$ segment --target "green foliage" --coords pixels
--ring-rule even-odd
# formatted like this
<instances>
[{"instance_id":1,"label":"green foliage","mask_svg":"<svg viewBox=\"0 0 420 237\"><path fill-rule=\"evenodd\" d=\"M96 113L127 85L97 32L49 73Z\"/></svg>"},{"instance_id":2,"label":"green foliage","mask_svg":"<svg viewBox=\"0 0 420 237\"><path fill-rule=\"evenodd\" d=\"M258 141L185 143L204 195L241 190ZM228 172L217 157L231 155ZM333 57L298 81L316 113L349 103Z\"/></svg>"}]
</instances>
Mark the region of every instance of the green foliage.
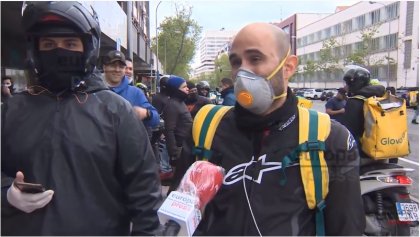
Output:
<instances>
[{"instance_id":1,"label":"green foliage","mask_svg":"<svg viewBox=\"0 0 420 237\"><path fill-rule=\"evenodd\" d=\"M350 64L356 64L368 67L375 66L382 64L388 59L385 57L380 58L372 56L378 49L376 44L374 43L375 39L375 36L379 33L378 29L379 25L376 24L372 26L364 28L360 33L361 34L359 38L361 39L361 43L359 43L358 48L350 55L346 58L346 62ZM389 60L392 61L394 60L391 57Z\"/></svg>"},{"instance_id":2,"label":"green foliage","mask_svg":"<svg viewBox=\"0 0 420 237\"><path fill-rule=\"evenodd\" d=\"M189 79L189 73L191 69L189 65L193 58L195 53L196 45L195 45L199 38L202 29L195 20L191 19L192 7L187 8L185 7L181 7L177 5L177 11L176 16L166 17L159 27L160 31L158 34L158 56L163 68L165 74L173 74ZM152 42L152 49L156 54L156 38L154 38Z\"/></svg>"},{"instance_id":3,"label":"green foliage","mask_svg":"<svg viewBox=\"0 0 420 237\"><path fill-rule=\"evenodd\" d=\"M214 74L215 82L218 84L216 85L220 84L221 79L224 78L231 78L231 67L227 53L225 53L215 60L215 67Z\"/></svg>"}]
</instances>

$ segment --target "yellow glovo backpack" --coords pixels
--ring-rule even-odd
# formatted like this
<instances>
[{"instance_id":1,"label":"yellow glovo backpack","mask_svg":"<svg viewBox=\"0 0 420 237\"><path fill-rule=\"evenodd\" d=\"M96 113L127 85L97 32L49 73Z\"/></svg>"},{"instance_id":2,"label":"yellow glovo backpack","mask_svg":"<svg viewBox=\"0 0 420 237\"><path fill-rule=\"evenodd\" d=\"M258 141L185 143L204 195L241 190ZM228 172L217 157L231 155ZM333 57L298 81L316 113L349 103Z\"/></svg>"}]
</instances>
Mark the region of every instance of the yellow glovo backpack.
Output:
<instances>
[{"instance_id":1,"label":"yellow glovo backpack","mask_svg":"<svg viewBox=\"0 0 420 237\"><path fill-rule=\"evenodd\" d=\"M300 169L308 207L316 210L316 236L325 236L325 230L323 210L325 207L325 201L328 191L328 185L329 181L328 168L324 157L325 145L325 141L330 132L330 119L328 115L298 106L299 118L299 146L289 154L282 159L282 167L287 168L291 163L300 162ZM219 123L225 114L234 107L208 104L202 107L197 114L193 123L193 137L195 146L193 152L197 160L210 160L212 155L212 142ZM284 185L286 181L284 169L282 169L282 179L279 185Z\"/></svg>"},{"instance_id":2,"label":"yellow glovo backpack","mask_svg":"<svg viewBox=\"0 0 420 237\"><path fill-rule=\"evenodd\" d=\"M354 96L353 98L364 100L363 110L364 112L364 131L360 140L361 144L361 148L366 155L375 160L394 158L410 154L407 129L407 123L406 104L404 99L394 96L388 92L382 97L372 97L366 98L362 96Z\"/></svg>"}]
</instances>

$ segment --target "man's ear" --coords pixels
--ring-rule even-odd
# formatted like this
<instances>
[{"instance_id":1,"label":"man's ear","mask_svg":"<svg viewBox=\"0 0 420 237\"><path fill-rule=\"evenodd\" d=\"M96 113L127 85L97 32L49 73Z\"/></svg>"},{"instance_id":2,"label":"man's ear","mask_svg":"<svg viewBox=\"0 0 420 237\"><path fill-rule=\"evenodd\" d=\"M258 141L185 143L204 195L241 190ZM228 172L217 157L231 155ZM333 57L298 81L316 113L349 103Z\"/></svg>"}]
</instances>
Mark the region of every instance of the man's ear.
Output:
<instances>
[{"instance_id":1,"label":"man's ear","mask_svg":"<svg viewBox=\"0 0 420 237\"><path fill-rule=\"evenodd\" d=\"M295 72L296 68L298 64L298 60L297 56L293 55L290 55L286 61L284 65L283 75L283 79L284 78L287 80L292 77Z\"/></svg>"}]
</instances>

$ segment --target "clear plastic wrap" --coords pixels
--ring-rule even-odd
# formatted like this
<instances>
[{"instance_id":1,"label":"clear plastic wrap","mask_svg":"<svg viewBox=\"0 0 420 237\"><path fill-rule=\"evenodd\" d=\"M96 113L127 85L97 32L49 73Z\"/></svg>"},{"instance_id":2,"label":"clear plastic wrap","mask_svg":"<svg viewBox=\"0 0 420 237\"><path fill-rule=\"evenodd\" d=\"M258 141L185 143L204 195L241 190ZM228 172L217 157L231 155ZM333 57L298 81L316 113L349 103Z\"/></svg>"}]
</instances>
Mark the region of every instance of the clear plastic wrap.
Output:
<instances>
[{"instance_id":1,"label":"clear plastic wrap","mask_svg":"<svg viewBox=\"0 0 420 237\"><path fill-rule=\"evenodd\" d=\"M207 161L197 161L191 165L183 177L177 190L177 191L188 194L197 198L197 202L195 204L196 208L202 211L210 200L214 197L219 189L222 185L225 172L223 168L215 165Z\"/></svg>"}]
</instances>

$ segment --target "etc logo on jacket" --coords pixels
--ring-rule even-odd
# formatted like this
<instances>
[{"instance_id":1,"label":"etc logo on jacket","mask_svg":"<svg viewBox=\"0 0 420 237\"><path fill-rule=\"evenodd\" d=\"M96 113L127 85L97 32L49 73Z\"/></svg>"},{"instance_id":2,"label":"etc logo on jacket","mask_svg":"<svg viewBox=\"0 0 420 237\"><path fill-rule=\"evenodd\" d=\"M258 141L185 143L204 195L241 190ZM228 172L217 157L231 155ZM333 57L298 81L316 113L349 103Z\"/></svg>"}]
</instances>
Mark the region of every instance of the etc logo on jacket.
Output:
<instances>
[{"instance_id":1,"label":"etc logo on jacket","mask_svg":"<svg viewBox=\"0 0 420 237\"><path fill-rule=\"evenodd\" d=\"M253 158L250 162L237 165L230 169L225 176L223 183L225 185L230 185L242 180L244 178L255 182L256 183L261 184L262 178L265 172L273 171L274 170L278 170L282 168L282 163L280 162L267 162L266 159L266 154L260 156L256 162L253 157L251 158ZM251 166L255 166L259 163L261 163L262 168L259 172L258 176L255 180L250 176L245 174L245 172L244 172L246 168Z\"/></svg>"}]
</instances>

